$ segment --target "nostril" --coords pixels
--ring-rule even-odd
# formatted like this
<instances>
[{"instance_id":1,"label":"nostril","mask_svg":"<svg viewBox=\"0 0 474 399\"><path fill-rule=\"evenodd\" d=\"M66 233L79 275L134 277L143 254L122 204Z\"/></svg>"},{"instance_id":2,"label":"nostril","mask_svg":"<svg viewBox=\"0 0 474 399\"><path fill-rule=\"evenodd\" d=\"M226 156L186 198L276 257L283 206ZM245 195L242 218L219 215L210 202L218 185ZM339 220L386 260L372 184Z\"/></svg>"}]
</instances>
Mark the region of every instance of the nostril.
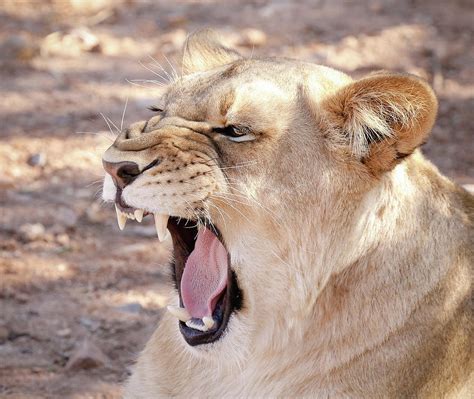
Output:
<instances>
[{"instance_id":1,"label":"nostril","mask_svg":"<svg viewBox=\"0 0 474 399\"><path fill-rule=\"evenodd\" d=\"M114 182L117 187L122 188L131 183L140 173L139 167L136 163L128 161L113 163L111 162L103 161L103 165L106 172L110 174Z\"/></svg>"},{"instance_id":2,"label":"nostril","mask_svg":"<svg viewBox=\"0 0 474 399\"><path fill-rule=\"evenodd\" d=\"M140 172L137 164L131 162L119 167L117 171L117 176L121 178L133 178L137 176Z\"/></svg>"}]
</instances>

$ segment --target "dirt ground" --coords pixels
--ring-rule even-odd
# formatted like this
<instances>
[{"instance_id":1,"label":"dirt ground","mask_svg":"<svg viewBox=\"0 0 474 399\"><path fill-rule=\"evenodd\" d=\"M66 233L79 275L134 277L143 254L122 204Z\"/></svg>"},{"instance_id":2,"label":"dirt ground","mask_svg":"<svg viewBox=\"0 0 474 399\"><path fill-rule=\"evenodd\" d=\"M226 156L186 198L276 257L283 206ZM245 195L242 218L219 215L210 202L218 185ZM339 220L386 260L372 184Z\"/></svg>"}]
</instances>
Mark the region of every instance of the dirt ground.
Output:
<instances>
[{"instance_id":1,"label":"dirt ground","mask_svg":"<svg viewBox=\"0 0 474 399\"><path fill-rule=\"evenodd\" d=\"M407 71L427 78L434 87L440 99L439 118L424 152L444 173L462 183L474 183L474 117L474 70L473 3L469 0L457 0L285 1L248 0L208 1L60 0L25 1L1 0L0 9L0 398L117 398L135 357L157 324L170 291L167 276L168 243L159 245L152 225L131 223L119 233L113 210L100 201L101 153L112 141L106 121L120 129L125 106L124 125L150 115L146 107L153 104L173 67L179 71L179 50L188 32L208 25L221 33L225 40L249 56L268 54L300 58L341 69L356 77L377 69Z\"/></svg>"}]
</instances>

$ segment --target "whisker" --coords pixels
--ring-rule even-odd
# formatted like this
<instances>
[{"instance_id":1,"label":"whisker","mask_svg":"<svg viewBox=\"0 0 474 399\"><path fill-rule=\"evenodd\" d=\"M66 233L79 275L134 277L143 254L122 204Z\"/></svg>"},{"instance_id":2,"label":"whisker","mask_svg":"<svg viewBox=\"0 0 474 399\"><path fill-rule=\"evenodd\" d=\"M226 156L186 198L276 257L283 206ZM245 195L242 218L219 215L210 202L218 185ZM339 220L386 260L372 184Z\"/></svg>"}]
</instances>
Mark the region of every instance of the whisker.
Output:
<instances>
[{"instance_id":1,"label":"whisker","mask_svg":"<svg viewBox=\"0 0 474 399\"><path fill-rule=\"evenodd\" d=\"M225 197L218 194L213 193L212 196L218 198L220 198L224 203L232 208L247 220L251 225L255 226L255 223L253 222L244 214L237 208L227 201L228 198Z\"/></svg>"},{"instance_id":2,"label":"whisker","mask_svg":"<svg viewBox=\"0 0 474 399\"><path fill-rule=\"evenodd\" d=\"M134 79L130 80L126 79L127 82L133 84L137 86L148 88L150 88L146 86L140 85L136 82L147 83L149 83L162 87L164 87L168 85L164 83L157 80L143 79Z\"/></svg>"},{"instance_id":3,"label":"whisker","mask_svg":"<svg viewBox=\"0 0 474 399\"><path fill-rule=\"evenodd\" d=\"M106 117L109 121L114 127L116 129L117 133L120 133L120 131L118 127L113 121L110 117Z\"/></svg>"},{"instance_id":4,"label":"whisker","mask_svg":"<svg viewBox=\"0 0 474 399\"><path fill-rule=\"evenodd\" d=\"M122 115L120 127L120 132L122 132L124 120L125 115L128 103L128 97L127 97Z\"/></svg>"},{"instance_id":5,"label":"whisker","mask_svg":"<svg viewBox=\"0 0 474 399\"><path fill-rule=\"evenodd\" d=\"M174 80L173 78L163 67L153 56L149 55L148 56L152 61L153 62L163 71L168 78L168 81L171 82Z\"/></svg>"},{"instance_id":6,"label":"whisker","mask_svg":"<svg viewBox=\"0 0 474 399\"><path fill-rule=\"evenodd\" d=\"M144 62L139 61L139 64L153 74L159 77L164 80L167 84L170 83L169 79L166 78L161 75L154 70L144 64L142 63Z\"/></svg>"},{"instance_id":7,"label":"whisker","mask_svg":"<svg viewBox=\"0 0 474 399\"><path fill-rule=\"evenodd\" d=\"M98 179L96 180L91 182L86 185L85 187L88 188L98 184L102 184L102 180L104 179Z\"/></svg>"},{"instance_id":8,"label":"whisker","mask_svg":"<svg viewBox=\"0 0 474 399\"><path fill-rule=\"evenodd\" d=\"M106 123L109 129L111 134L115 136L116 136L112 130L110 123L103 113L100 113L100 114Z\"/></svg>"},{"instance_id":9,"label":"whisker","mask_svg":"<svg viewBox=\"0 0 474 399\"><path fill-rule=\"evenodd\" d=\"M163 53L163 55L165 59L171 68L172 69L173 79L174 77L173 81L175 81L178 77L177 71L176 70L166 55L166 54Z\"/></svg>"}]
</instances>

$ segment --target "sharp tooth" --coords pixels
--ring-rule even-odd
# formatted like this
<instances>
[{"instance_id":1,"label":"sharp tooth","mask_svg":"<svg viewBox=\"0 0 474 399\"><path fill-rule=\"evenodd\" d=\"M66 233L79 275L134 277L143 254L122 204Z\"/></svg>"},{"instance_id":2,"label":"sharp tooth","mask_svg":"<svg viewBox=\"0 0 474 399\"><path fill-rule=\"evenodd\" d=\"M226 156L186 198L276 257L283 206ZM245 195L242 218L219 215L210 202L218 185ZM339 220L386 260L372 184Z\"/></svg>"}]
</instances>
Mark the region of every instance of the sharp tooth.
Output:
<instances>
[{"instance_id":1,"label":"sharp tooth","mask_svg":"<svg viewBox=\"0 0 474 399\"><path fill-rule=\"evenodd\" d=\"M140 223L142 222L144 213L144 210L140 209L138 209L134 211L134 216L136 220Z\"/></svg>"},{"instance_id":2,"label":"sharp tooth","mask_svg":"<svg viewBox=\"0 0 474 399\"><path fill-rule=\"evenodd\" d=\"M121 231L122 230L123 230L126 224L127 219L125 214L121 211L117 205L115 205L117 218L118 225Z\"/></svg>"},{"instance_id":3,"label":"sharp tooth","mask_svg":"<svg viewBox=\"0 0 474 399\"><path fill-rule=\"evenodd\" d=\"M126 216L128 219L134 220L135 218L133 214L127 213Z\"/></svg>"},{"instance_id":4,"label":"sharp tooth","mask_svg":"<svg viewBox=\"0 0 474 399\"><path fill-rule=\"evenodd\" d=\"M187 322L192 319L191 318L191 317L186 309L176 306L169 305L171 306L167 306L167 309L170 313L181 321L186 323Z\"/></svg>"},{"instance_id":5,"label":"sharp tooth","mask_svg":"<svg viewBox=\"0 0 474 399\"><path fill-rule=\"evenodd\" d=\"M154 216L155 221L155 225L159 241L164 241L169 235L169 233L167 229L167 225L169 217L169 215L167 215L155 213Z\"/></svg>"},{"instance_id":6,"label":"sharp tooth","mask_svg":"<svg viewBox=\"0 0 474 399\"><path fill-rule=\"evenodd\" d=\"M214 325L214 320L210 317L206 316L202 318L202 320L204 324L207 328L207 329L211 329Z\"/></svg>"},{"instance_id":7,"label":"sharp tooth","mask_svg":"<svg viewBox=\"0 0 474 399\"><path fill-rule=\"evenodd\" d=\"M186 322L186 325L191 328L204 332L208 331L208 330L207 326L203 325L200 325L196 324L191 320L190 320Z\"/></svg>"}]
</instances>

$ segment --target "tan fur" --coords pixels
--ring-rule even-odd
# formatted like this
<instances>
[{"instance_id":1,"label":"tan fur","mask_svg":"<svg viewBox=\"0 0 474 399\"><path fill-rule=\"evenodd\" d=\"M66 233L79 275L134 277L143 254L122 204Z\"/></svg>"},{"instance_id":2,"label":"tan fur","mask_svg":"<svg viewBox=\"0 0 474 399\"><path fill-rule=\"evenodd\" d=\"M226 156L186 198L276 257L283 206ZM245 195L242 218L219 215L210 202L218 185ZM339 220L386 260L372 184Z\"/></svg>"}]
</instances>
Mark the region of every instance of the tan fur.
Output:
<instances>
[{"instance_id":1,"label":"tan fur","mask_svg":"<svg viewBox=\"0 0 474 399\"><path fill-rule=\"evenodd\" d=\"M171 84L161 103L166 113L135 125L121 135L103 157L109 162L131 160L143 167L159 157L161 163L147 171L123 190L124 201L137 208L190 218L205 214L220 228L244 297L243 308L231 316L225 336L211 345L188 347L179 332L177 320L166 313L139 358L125 392L126 398L191 397L444 398L468 398L472 392L472 286L474 197L441 175L416 149L427 137L435 119L437 104L430 86L416 77L384 72L355 81L340 72L307 63L280 59L243 59L206 32L188 39L183 60L188 74ZM256 139L236 144L211 129L225 124L246 125ZM111 201L116 193L106 178L103 197Z\"/></svg>"}]
</instances>

